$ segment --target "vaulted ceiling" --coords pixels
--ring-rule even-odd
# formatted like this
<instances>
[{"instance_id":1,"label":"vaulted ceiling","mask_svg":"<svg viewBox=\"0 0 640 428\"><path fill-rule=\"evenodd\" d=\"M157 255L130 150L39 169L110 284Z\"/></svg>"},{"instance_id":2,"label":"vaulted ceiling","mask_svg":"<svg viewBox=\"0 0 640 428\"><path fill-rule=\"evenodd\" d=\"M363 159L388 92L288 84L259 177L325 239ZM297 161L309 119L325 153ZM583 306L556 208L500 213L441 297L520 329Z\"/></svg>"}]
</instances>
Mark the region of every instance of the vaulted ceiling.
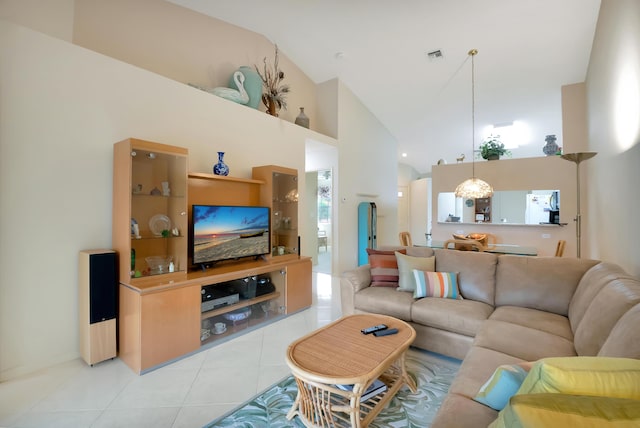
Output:
<instances>
[{"instance_id":1,"label":"vaulted ceiling","mask_svg":"<svg viewBox=\"0 0 640 428\"><path fill-rule=\"evenodd\" d=\"M412 166L420 173L427 173L440 158L452 164L463 153L469 161L472 151L471 62L467 52L474 47L479 52L475 59L475 133L476 149L487 128L495 124L516 123L525 132L519 139L519 147L512 149L513 157L543 156L544 136L555 133L562 147L561 86L585 81L585 79L601 0L407 0L399 2L374 0L245 0L223 1L197 0L169 0L174 3L261 34L271 40L315 82L320 83L337 77L352 91L398 140L398 161ZM432 59L426 54L439 50L442 56Z\"/></svg>"}]
</instances>

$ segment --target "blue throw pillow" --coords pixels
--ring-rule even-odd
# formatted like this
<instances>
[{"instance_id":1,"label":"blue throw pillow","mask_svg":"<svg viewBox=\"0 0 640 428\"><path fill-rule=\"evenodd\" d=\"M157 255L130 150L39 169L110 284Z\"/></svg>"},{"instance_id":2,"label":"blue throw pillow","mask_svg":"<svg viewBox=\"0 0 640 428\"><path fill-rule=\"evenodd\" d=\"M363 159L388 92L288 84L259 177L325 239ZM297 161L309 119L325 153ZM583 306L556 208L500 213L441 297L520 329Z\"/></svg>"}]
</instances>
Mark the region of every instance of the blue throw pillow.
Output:
<instances>
[{"instance_id":1,"label":"blue throw pillow","mask_svg":"<svg viewBox=\"0 0 640 428\"><path fill-rule=\"evenodd\" d=\"M503 409L509 402L510 398L517 392L529 372L517 364L515 365L500 365L486 383L481 387L474 400L499 411Z\"/></svg>"}]
</instances>

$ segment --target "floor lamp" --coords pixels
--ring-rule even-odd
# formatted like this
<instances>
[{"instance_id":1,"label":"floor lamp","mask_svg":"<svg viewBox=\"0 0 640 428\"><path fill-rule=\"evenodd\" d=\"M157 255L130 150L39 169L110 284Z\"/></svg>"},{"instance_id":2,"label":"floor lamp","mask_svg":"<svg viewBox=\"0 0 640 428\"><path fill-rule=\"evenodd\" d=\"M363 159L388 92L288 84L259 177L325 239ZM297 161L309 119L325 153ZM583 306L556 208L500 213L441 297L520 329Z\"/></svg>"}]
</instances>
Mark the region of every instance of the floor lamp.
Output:
<instances>
[{"instance_id":1,"label":"floor lamp","mask_svg":"<svg viewBox=\"0 0 640 428\"><path fill-rule=\"evenodd\" d=\"M594 152L580 152L578 153L574 153L562 154L561 157L566 160L576 163L577 204L577 213L575 219L576 223L577 251L577 258L581 258L581 228L580 185L580 163L593 157L598 153Z\"/></svg>"}]
</instances>

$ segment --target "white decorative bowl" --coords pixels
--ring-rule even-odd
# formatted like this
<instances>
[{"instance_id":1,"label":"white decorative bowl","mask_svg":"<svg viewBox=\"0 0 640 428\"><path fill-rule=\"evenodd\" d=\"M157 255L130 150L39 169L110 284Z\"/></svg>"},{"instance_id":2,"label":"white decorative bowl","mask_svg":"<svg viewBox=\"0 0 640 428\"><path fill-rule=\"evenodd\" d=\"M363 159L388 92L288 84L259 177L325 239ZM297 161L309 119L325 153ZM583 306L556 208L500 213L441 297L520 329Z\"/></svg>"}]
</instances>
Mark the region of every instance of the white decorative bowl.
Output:
<instances>
[{"instance_id":1,"label":"white decorative bowl","mask_svg":"<svg viewBox=\"0 0 640 428\"><path fill-rule=\"evenodd\" d=\"M240 321L245 319L249 317L250 316L252 312L250 307L246 307L241 309L223 314L223 317L228 320L234 322Z\"/></svg>"}]
</instances>

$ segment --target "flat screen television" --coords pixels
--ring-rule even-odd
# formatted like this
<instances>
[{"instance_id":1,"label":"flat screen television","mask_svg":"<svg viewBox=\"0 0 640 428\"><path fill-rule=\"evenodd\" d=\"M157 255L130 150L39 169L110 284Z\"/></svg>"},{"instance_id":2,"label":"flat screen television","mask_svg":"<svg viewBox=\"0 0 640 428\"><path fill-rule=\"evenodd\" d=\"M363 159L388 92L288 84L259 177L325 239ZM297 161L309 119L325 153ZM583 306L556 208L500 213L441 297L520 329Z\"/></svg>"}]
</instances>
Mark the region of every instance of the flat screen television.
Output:
<instances>
[{"instance_id":1,"label":"flat screen television","mask_svg":"<svg viewBox=\"0 0 640 428\"><path fill-rule=\"evenodd\" d=\"M192 205L192 265L204 267L219 261L252 257L257 258L262 255L270 253L270 216L269 207L255 206Z\"/></svg>"}]
</instances>

